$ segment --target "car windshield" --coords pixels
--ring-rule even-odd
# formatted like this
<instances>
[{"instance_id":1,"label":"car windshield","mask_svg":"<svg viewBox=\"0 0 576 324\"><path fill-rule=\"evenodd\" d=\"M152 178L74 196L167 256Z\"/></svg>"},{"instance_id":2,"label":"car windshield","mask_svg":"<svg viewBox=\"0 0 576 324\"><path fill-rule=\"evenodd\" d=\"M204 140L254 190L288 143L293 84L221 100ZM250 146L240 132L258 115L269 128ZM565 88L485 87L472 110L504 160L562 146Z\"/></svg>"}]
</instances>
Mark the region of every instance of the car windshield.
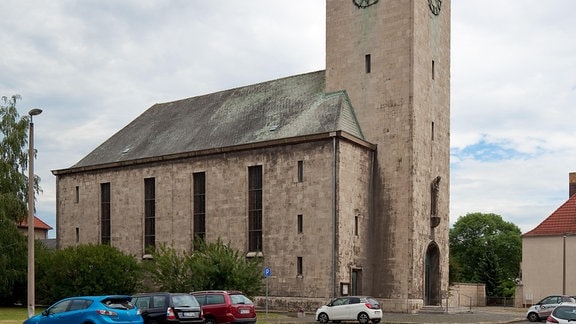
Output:
<instances>
[{"instance_id":1,"label":"car windshield","mask_svg":"<svg viewBox=\"0 0 576 324\"><path fill-rule=\"evenodd\" d=\"M576 307L574 306L564 306L560 305L554 310L553 315L558 318L566 320L576 320Z\"/></svg>"},{"instance_id":2,"label":"car windshield","mask_svg":"<svg viewBox=\"0 0 576 324\"><path fill-rule=\"evenodd\" d=\"M130 301L129 297L123 298L125 297L121 297L113 298L115 297L110 297L103 300L102 299L102 304L106 305L108 308L119 309L134 309L135 307Z\"/></svg>"},{"instance_id":3,"label":"car windshield","mask_svg":"<svg viewBox=\"0 0 576 324\"><path fill-rule=\"evenodd\" d=\"M199 304L195 297L191 295L174 295L173 297L172 295L172 300L175 307L186 307L199 306Z\"/></svg>"},{"instance_id":4,"label":"car windshield","mask_svg":"<svg viewBox=\"0 0 576 324\"><path fill-rule=\"evenodd\" d=\"M230 295L231 303L234 304L252 304L252 301L243 295L239 294L232 294Z\"/></svg>"}]
</instances>

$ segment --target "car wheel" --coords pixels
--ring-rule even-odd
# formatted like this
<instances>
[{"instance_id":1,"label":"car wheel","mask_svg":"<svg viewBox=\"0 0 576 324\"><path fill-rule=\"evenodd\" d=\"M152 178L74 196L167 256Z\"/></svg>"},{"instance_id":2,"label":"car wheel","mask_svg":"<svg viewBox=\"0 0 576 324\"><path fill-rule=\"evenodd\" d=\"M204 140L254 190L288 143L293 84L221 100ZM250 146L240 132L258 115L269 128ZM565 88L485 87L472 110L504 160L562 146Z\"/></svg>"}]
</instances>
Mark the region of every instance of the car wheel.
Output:
<instances>
[{"instance_id":1,"label":"car wheel","mask_svg":"<svg viewBox=\"0 0 576 324\"><path fill-rule=\"evenodd\" d=\"M539 322L540 320L540 319L537 313L531 312L533 313L529 313L527 317L530 322Z\"/></svg>"},{"instance_id":2,"label":"car wheel","mask_svg":"<svg viewBox=\"0 0 576 324\"><path fill-rule=\"evenodd\" d=\"M365 313L359 313L357 319L360 324L366 324L368 323L370 319L368 315Z\"/></svg>"},{"instance_id":3,"label":"car wheel","mask_svg":"<svg viewBox=\"0 0 576 324\"><path fill-rule=\"evenodd\" d=\"M320 313L318 316L318 322L323 323L327 323L329 322L329 318L327 314L325 313Z\"/></svg>"},{"instance_id":4,"label":"car wheel","mask_svg":"<svg viewBox=\"0 0 576 324\"><path fill-rule=\"evenodd\" d=\"M208 317L209 318L205 318L204 324L216 324L216 322L214 318Z\"/></svg>"},{"instance_id":5,"label":"car wheel","mask_svg":"<svg viewBox=\"0 0 576 324\"><path fill-rule=\"evenodd\" d=\"M375 324L380 323L381 320L379 319L373 319L372 322L373 323Z\"/></svg>"}]
</instances>

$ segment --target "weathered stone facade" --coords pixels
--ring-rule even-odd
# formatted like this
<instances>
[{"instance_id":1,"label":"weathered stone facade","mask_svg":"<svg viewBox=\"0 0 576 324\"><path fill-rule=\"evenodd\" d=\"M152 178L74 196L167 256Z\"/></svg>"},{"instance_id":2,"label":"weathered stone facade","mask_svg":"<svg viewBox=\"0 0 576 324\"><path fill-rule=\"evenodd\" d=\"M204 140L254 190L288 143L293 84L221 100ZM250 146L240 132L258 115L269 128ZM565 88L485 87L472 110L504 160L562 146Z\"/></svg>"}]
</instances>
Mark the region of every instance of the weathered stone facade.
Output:
<instances>
[{"instance_id":1,"label":"weathered stone facade","mask_svg":"<svg viewBox=\"0 0 576 324\"><path fill-rule=\"evenodd\" d=\"M154 106L72 168L53 171L57 176L57 237L60 246L100 242L100 185L110 182L111 198L111 244L140 258L144 255L144 179L153 177L156 182L156 244L166 243L180 250L191 251L193 231L193 173L206 172L206 240L221 239L248 253L248 168L259 164L263 169L263 245L261 253L265 266L272 268L272 275L266 279L269 294L276 305L308 308L342 294L362 294L377 297L388 311L412 312L426 305L439 305L448 288L449 168L450 116L450 0L388 0L356 1L327 0L326 70ZM297 231L299 216L304 224L302 232ZM298 163L303 166L303 179L299 178ZM302 273L297 272L300 257Z\"/></svg>"},{"instance_id":2,"label":"weathered stone facade","mask_svg":"<svg viewBox=\"0 0 576 324\"><path fill-rule=\"evenodd\" d=\"M374 229L382 242L373 242L375 264L372 288L367 292L383 299L385 307L411 312L425 304L439 304L442 291L448 290L449 169L450 101L450 1L442 1L438 16L430 9L441 1L378 1L358 2L363 4L374 3L366 8L360 8L347 1L327 0L327 48L326 91L345 89L351 100L366 139L378 145L374 183ZM436 179L438 187L434 199L431 187Z\"/></svg>"},{"instance_id":3,"label":"weathered stone facade","mask_svg":"<svg viewBox=\"0 0 576 324\"><path fill-rule=\"evenodd\" d=\"M257 165L263 166L264 205L263 210L263 255L266 267L272 268L272 276L267 279L271 296L305 296L326 299L332 288L331 264L335 266L335 281L349 283L350 269L368 264L367 250L369 237L369 192L373 147L369 144L356 139L350 140L335 133L319 140L291 145L278 145L247 151L243 150L170 161L146 163L120 168L116 166L87 172L80 171L58 176L58 240L61 247L100 242L100 183L110 183L111 191L112 236L111 244L139 258L145 254L143 232L144 178L156 178L156 243L170 245L178 250L190 252L192 248L193 230L192 204L193 200L192 175L196 172L206 172L206 239L211 242L220 239L243 251L248 251L247 196L247 167ZM297 257L303 257L303 276L297 276L296 263ZM298 161L303 161L303 180L299 183L297 175ZM297 231L297 215L303 215L303 233ZM358 217L358 228L355 233L355 218Z\"/></svg>"}]
</instances>

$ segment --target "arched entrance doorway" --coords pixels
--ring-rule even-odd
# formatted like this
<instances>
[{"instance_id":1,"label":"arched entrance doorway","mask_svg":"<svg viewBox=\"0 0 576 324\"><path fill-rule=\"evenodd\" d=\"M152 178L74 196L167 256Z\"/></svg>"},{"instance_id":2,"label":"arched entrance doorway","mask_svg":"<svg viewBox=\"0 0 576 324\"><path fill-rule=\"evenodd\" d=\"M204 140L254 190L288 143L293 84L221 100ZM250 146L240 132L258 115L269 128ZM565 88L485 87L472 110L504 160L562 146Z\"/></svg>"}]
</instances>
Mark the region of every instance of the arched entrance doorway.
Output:
<instances>
[{"instance_id":1,"label":"arched entrance doorway","mask_svg":"<svg viewBox=\"0 0 576 324\"><path fill-rule=\"evenodd\" d=\"M426 252L425 261L425 276L424 280L425 294L425 305L441 305L441 288L440 265L440 253L438 245L434 242L431 242L428 247Z\"/></svg>"}]
</instances>

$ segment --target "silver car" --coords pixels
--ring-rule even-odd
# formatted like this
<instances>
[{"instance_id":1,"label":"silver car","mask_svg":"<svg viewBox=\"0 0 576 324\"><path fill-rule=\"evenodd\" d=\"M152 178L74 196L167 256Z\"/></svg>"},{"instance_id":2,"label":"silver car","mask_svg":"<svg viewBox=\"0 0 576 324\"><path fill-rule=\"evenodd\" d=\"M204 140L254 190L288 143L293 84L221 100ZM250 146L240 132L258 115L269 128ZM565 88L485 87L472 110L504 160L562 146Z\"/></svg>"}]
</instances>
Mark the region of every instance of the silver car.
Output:
<instances>
[{"instance_id":1,"label":"silver car","mask_svg":"<svg viewBox=\"0 0 576 324\"><path fill-rule=\"evenodd\" d=\"M346 296L333 299L330 303L317 309L316 314L316 320L321 323L327 323L331 321L337 322L342 321L357 321L362 324L370 323L380 323L382 316L382 311L380 305L373 297L365 296Z\"/></svg>"},{"instance_id":2,"label":"silver car","mask_svg":"<svg viewBox=\"0 0 576 324\"><path fill-rule=\"evenodd\" d=\"M536 304L532 305L528 310L526 315L527 319L531 322L538 322L547 318L551 314L555 307L564 302L570 302L574 303L576 300L570 296L558 295L552 295L546 297Z\"/></svg>"},{"instance_id":3,"label":"silver car","mask_svg":"<svg viewBox=\"0 0 576 324\"><path fill-rule=\"evenodd\" d=\"M546 322L547 324L564 323L572 323L576 322L576 303L562 303L556 307L548 317Z\"/></svg>"}]
</instances>

